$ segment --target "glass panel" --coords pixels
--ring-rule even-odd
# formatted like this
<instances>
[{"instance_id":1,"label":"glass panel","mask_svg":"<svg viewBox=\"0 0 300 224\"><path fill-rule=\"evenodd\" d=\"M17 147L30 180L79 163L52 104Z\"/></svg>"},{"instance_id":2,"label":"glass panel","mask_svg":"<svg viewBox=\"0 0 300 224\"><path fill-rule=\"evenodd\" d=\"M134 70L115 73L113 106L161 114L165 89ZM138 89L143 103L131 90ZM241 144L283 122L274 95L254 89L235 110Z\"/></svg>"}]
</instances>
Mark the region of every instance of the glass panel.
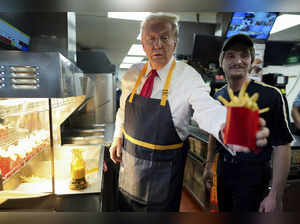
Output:
<instances>
[{"instance_id":1,"label":"glass panel","mask_svg":"<svg viewBox=\"0 0 300 224\"><path fill-rule=\"evenodd\" d=\"M50 148L49 113L48 99L30 99L20 98L16 99L12 98L10 99L0 99L0 167L2 175L4 179L3 190L13 190L14 194L6 194L6 196L14 198L39 196L44 193L52 193L51 177Z\"/></svg>"}]
</instances>

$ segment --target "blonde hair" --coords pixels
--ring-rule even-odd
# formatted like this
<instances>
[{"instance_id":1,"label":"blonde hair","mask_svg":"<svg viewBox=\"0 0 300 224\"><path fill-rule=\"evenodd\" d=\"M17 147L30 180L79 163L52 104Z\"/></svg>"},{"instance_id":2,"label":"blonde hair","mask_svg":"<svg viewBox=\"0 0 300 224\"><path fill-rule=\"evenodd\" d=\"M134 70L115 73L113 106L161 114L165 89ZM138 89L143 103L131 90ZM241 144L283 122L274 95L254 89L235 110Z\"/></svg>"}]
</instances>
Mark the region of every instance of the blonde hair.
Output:
<instances>
[{"instance_id":1,"label":"blonde hair","mask_svg":"<svg viewBox=\"0 0 300 224\"><path fill-rule=\"evenodd\" d=\"M179 29L178 22L180 17L175 14L169 13L164 13L160 12L158 13L152 13L145 18L141 23L140 28L140 34L142 35L143 30L145 26L151 22L156 21L160 21L169 23L172 27L172 31L174 31L175 38L178 39Z\"/></svg>"}]
</instances>

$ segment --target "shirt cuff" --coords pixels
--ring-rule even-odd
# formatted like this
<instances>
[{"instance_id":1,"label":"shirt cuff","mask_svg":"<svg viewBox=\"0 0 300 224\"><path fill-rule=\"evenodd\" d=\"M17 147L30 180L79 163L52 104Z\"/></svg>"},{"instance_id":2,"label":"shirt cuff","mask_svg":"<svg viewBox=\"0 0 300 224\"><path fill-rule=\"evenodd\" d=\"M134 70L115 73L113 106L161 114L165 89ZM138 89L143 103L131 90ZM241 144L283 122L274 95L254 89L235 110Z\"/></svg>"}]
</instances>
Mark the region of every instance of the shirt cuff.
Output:
<instances>
[{"instance_id":1,"label":"shirt cuff","mask_svg":"<svg viewBox=\"0 0 300 224\"><path fill-rule=\"evenodd\" d=\"M122 128L121 127L116 125L115 128L114 134L113 138L121 138L122 136Z\"/></svg>"}]
</instances>

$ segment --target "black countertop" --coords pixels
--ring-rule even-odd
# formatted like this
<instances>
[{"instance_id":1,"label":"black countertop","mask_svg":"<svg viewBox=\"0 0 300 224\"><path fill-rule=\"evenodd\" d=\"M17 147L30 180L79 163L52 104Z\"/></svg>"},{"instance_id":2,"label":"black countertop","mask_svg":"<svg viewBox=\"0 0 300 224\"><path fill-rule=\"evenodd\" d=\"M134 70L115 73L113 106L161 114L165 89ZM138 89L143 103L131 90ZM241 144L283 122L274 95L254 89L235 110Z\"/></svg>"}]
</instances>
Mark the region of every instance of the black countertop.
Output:
<instances>
[{"instance_id":1,"label":"black countertop","mask_svg":"<svg viewBox=\"0 0 300 224\"><path fill-rule=\"evenodd\" d=\"M63 195L49 195L44 197L36 198L11 199L7 201L0 205L0 213L6 211L43 211L72 212L100 212L102 209L102 193L92 193L90 194Z\"/></svg>"},{"instance_id":2,"label":"black countertop","mask_svg":"<svg viewBox=\"0 0 300 224\"><path fill-rule=\"evenodd\" d=\"M205 142L208 143L208 140L209 134L203 130L198 127L194 126L191 126L191 124L188 128L189 132L189 135Z\"/></svg>"}]
</instances>

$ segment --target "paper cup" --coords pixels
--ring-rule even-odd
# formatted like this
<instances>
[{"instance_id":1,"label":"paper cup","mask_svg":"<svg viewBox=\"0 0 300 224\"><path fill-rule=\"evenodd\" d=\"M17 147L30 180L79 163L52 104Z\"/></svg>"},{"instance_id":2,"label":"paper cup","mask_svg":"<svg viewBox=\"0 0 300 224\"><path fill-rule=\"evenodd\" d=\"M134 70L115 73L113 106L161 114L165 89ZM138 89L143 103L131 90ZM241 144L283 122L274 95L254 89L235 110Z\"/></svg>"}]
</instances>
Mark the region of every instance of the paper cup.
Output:
<instances>
[{"instance_id":1,"label":"paper cup","mask_svg":"<svg viewBox=\"0 0 300 224\"><path fill-rule=\"evenodd\" d=\"M259 116L258 111L253 111L247 108L243 107L227 107L227 115L226 122L224 130L224 144L231 144L243 146L247 147L256 152L259 152L260 150L256 145L256 133L259 128Z\"/></svg>"}]
</instances>

